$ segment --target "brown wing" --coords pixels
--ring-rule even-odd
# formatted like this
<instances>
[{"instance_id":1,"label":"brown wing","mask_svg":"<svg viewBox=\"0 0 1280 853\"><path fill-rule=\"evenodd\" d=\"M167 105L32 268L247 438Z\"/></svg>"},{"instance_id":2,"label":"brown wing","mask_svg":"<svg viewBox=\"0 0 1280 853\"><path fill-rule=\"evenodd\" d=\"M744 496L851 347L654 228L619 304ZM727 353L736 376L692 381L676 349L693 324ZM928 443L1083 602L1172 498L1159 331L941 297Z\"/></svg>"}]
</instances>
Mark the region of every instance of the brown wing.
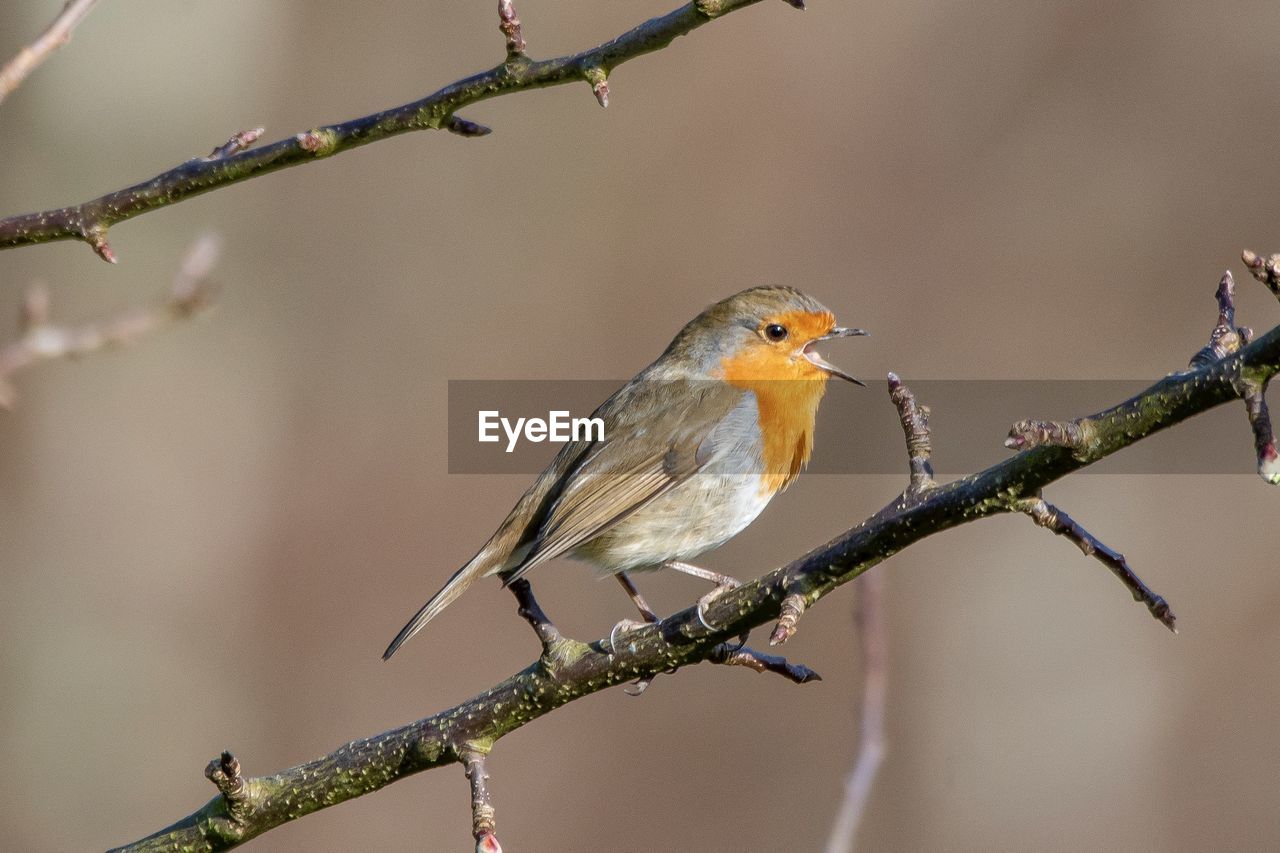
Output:
<instances>
[{"instance_id":1,"label":"brown wing","mask_svg":"<svg viewBox=\"0 0 1280 853\"><path fill-rule=\"evenodd\" d=\"M479 578L496 572L510 582L539 563L563 553L601 533L697 471L713 453L713 430L743 397L743 393L723 383L686 381L679 388L674 381L653 379L647 371L617 392L593 414L605 422L605 438L598 442L577 441L567 444L524 495L487 543L414 615L382 654L385 660ZM652 453L639 452L640 447L654 448Z\"/></svg>"},{"instance_id":2,"label":"brown wing","mask_svg":"<svg viewBox=\"0 0 1280 853\"><path fill-rule=\"evenodd\" d=\"M626 425L606 410L623 401L611 400L600 408L605 420L605 439L579 455L576 465L562 477L560 490L546 513L520 565L503 574L508 583L520 577L536 565L566 553L603 532L696 473L712 455L708 436L743 396L742 392L720 383L663 381L642 383L632 388L624 407L630 416ZM653 448L647 453L637 451L641 447Z\"/></svg>"}]
</instances>

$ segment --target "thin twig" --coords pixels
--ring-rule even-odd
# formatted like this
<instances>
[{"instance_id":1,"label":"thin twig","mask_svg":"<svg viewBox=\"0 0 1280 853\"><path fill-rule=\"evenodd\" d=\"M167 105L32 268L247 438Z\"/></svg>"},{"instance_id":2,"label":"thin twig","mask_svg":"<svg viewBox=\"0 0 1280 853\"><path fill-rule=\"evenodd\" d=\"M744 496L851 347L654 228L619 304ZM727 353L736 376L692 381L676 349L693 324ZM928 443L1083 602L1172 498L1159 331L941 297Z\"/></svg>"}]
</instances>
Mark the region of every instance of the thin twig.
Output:
<instances>
[{"instance_id":1,"label":"thin twig","mask_svg":"<svg viewBox=\"0 0 1280 853\"><path fill-rule=\"evenodd\" d=\"M885 576L883 571L871 571L860 576L855 582L855 601L854 616L857 645L860 652L863 681L856 762L846 779L844 796L826 846L826 853L852 853L856 846L857 834L876 778L887 751L885 728L887 696L888 650L887 621L884 614L884 596Z\"/></svg>"},{"instance_id":2,"label":"thin twig","mask_svg":"<svg viewBox=\"0 0 1280 853\"><path fill-rule=\"evenodd\" d=\"M728 644L720 644L707 659L710 663L732 666L744 666L760 673L773 673L799 684L822 680L819 674L805 665L788 662L785 658L759 652L747 647Z\"/></svg>"},{"instance_id":3,"label":"thin twig","mask_svg":"<svg viewBox=\"0 0 1280 853\"><path fill-rule=\"evenodd\" d=\"M607 73L628 60L665 48L675 39L721 16L756 3L761 0L698 0L645 22L603 44L579 53L546 60L529 60L523 53L523 37L512 9L510 25L503 17L503 30L507 35L508 56L505 63L448 85L419 100L337 124L313 128L276 142L222 157L193 159L140 183L73 206L13 216L0 220L0 249L66 239L83 240L104 260L115 261L107 239L107 229L116 223L203 193L287 167L311 162L376 141L416 130L444 129L466 137L485 135L489 129L454 114L468 105L515 92L585 81L603 106L608 103Z\"/></svg>"},{"instance_id":4,"label":"thin twig","mask_svg":"<svg viewBox=\"0 0 1280 853\"><path fill-rule=\"evenodd\" d=\"M1280 457L1278 453L1271 419L1265 397L1270 377L1253 373L1241 373L1236 386L1244 401L1247 415L1254 438L1258 474L1267 482L1273 485L1280 485ZM1280 300L1280 254L1271 254L1265 258L1250 250L1242 251L1242 259L1256 280L1264 284ZM1248 329L1241 328L1241 345L1247 344L1252 336ZM1234 305L1231 305L1231 321L1234 322ZM1221 291L1218 298L1221 304L1222 298ZM1232 297L1228 291L1227 300Z\"/></svg>"},{"instance_id":5,"label":"thin twig","mask_svg":"<svg viewBox=\"0 0 1280 853\"><path fill-rule=\"evenodd\" d=\"M523 37L521 23L513 7L512 0L499 0L498 5L500 23L499 27L505 37L508 62L523 56L527 45Z\"/></svg>"},{"instance_id":6,"label":"thin twig","mask_svg":"<svg viewBox=\"0 0 1280 853\"><path fill-rule=\"evenodd\" d=\"M49 295L43 285L37 284L30 289L23 307L21 337L0 347L0 407L10 408L16 399L12 378L17 372L45 360L76 358L107 348L131 343L138 338L177 321L187 319L209 306L215 294L215 288L206 280L219 254L219 239L207 236L196 241L188 250L175 275L168 294L164 299L151 306L133 308L111 318L79 325L58 325L49 321Z\"/></svg>"},{"instance_id":7,"label":"thin twig","mask_svg":"<svg viewBox=\"0 0 1280 853\"><path fill-rule=\"evenodd\" d=\"M487 783L489 778L486 768L486 751L470 745L462 751L461 759L470 785L473 833L476 853L502 853L502 848L496 836L496 812L493 806Z\"/></svg>"},{"instance_id":8,"label":"thin twig","mask_svg":"<svg viewBox=\"0 0 1280 853\"><path fill-rule=\"evenodd\" d=\"M1189 363L1192 368L1211 363L1238 351L1253 336L1249 328L1239 328L1235 327L1234 281L1230 271L1226 271L1221 278L1215 296L1219 309L1218 319L1211 332L1209 343L1194 355Z\"/></svg>"},{"instance_id":9,"label":"thin twig","mask_svg":"<svg viewBox=\"0 0 1280 853\"><path fill-rule=\"evenodd\" d=\"M863 681L857 759L846 780L845 793L827 844L827 853L850 853L855 847L858 830L875 780L888 748L884 730L888 666L887 625L883 608L885 580L883 571L872 571L859 576L855 583L854 620L857 646L861 654ZM930 409L919 402L907 384L891 371L887 378L888 392L898 412L908 457L909 483L897 506L903 508L920 503L937 485L931 463L932 437L929 423Z\"/></svg>"},{"instance_id":10,"label":"thin twig","mask_svg":"<svg viewBox=\"0 0 1280 853\"><path fill-rule=\"evenodd\" d=\"M1153 617L1177 634L1176 617L1166 600L1148 587L1130 567L1124 555L1107 546L1063 511L1040 498L1029 498L1015 501L1014 508L1030 517L1036 524L1068 539L1077 545L1086 556L1094 557L1108 567L1128 588L1136 601L1145 604Z\"/></svg>"},{"instance_id":11,"label":"thin twig","mask_svg":"<svg viewBox=\"0 0 1280 853\"><path fill-rule=\"evenodd\" d=\"M1240 384L1245 402L1247 415L1253 433L1257 460L1257 472L1265 481L1273 485L1280 485L1280 454L1278 454L1270 414L1265 398L1266 383L1250 379L1243 379Z\"/></svg>"},{"instance_id":12,"label":"thin twig","mask_svg":"<svg viewBox=\"0 0 1280 853\"><path fill-rule=\"evenodd\" d=\"M23 48L0 69L0 102L20 86L27 76L56 50L69 42L73 31L90 13L99 0L69 0L54 20L35 42Z\"/></svg>"},{"instance_id":13,"label":"thin twig","mask_svg":"<svg viewBox=\"0 0 1280 853\"><path fill-rule=\"evenodd\" d=\"M898 411L900 423L903 430L908 458L910 479L906 494L909 499L918 500L925 491L936 487L931 461L932 441L929 423L930 409L919 403L911 390L895 373L889 372L887 381L890 397Z\"/></svg>"},{"instance_id":14,"label":"thin twig","mask_svg":"<svg viewBox=\"0 0 1280 853\"><path fill-rule=\"evenodd\" d=\"M802 594L811 604L919 540L959 525L1011 511L1009 495L1038 495L1046 485L1152 434L1240 396L1235 383L1246 373L1263 381L1280 372L1280 327L1276 327L1232 356L1202 367L1169 375L1132 398L1088 417L1092 438L1089 460L1064 447L1044 446L1020 453L971 476L921 491L917 499L896 498L883 509L826 544L746 585L718 596L702 610L694 606L628 634L625 648L607 650L604 639L590 645L567 640L550 668L541 658L493 687L455 707L397 729L347 744L320 759L268 776L246 779L244 814L232 824L222 795L177 823L120 850L226 850L282 824L331 805L369 793L415 773L462 761L463 744L483 744L487 748L505 735L585 695L709 659L722 644L778 617L782 600L789 594ZM718 628L708 633L704 619Z\"/></svg>"},{"instance_id":15,"label":"thin twig","mask_svg":"<svg viewBox=\"0 0 1280 853\"><path fill-rule=\"evenodd\" d=\"M891 401L897 409L906 445L909 470L909 482L900 499L882 511L902 511L920 500L922 496L937 485L930 460L932 449L929 421L930 409L926 406L918 403L912 391L894 372L887 375L887 385ZM791 593L783 599L780 609L780 616L771 634L770 645L779 645L788 641L797 631L799 619L811 603L803 594Z\"/></svg>"}]
</instances>

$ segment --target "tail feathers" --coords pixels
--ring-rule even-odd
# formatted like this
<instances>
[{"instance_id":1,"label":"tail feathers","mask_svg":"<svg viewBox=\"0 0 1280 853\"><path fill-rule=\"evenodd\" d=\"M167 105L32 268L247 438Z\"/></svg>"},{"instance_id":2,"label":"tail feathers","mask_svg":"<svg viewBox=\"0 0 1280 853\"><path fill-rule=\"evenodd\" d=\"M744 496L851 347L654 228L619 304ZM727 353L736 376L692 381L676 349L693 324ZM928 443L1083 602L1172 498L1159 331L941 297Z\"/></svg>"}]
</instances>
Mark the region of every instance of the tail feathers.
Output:
<instances>
[{"instance_id":1,"label":"tail feathers","mask_svg":"<svg viewBox=\"0 0 1280 853\"><path fill-rule=\"evenodd\" d=\"M456 572L449 580L412 618L401 630L382 655L383 661L387 660L405 643L441 612L477 580L488 573L491 566L486 553L483 551Z\"/></svg>"}]
</instances>

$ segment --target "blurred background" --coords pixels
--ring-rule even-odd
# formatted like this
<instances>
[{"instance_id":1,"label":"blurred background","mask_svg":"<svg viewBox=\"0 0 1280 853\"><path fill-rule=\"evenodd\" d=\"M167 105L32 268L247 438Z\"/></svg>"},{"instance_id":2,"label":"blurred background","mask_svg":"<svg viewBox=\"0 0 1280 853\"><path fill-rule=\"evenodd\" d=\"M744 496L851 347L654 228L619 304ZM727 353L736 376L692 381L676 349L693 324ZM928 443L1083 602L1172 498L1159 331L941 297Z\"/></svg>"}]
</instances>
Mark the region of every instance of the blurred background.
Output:
<instances>
[{"instance_id":1,"label":"blurred background","mask_svg":"<svg viewBox=\"0 0 1280 853\"><path fill-rule=\"evenodd\" d=\"M833 360L870 379L1153 379L1180 368L1208 337L1221 270L1237 271L1241 322L1264 330L1280 319L1274 299L1242 272L1239 249L1280 250L1274 128L1280 77L1276 3L945 2L940 0L813 1L804 15L772 1L733 14L613 72L607 112L582 84L504 97L464 111L496 131L482 140L415 133L219 191L114 227L115 268L73 242L0 252L0 328L13 328L25 286L48 281L56 319L85 320L161 296L187 244L210 229L225 239L215 311L126 349L21 374L17 409L0 417L0 829L13 851L93 850L134 840L188 814L215 793L201 771L219 749L234 749L249 774L269 773L458 702L529 663L538 647L497 582L479 585L387 665L378 655L408 616L487 537L528 483L528 476L448 475L445 405L448 379L627 379L703 306L748 284L797 284L875 336L831 351ZM1274 561L1279 493L1250 475L1073 476L1045 494L1119 550L1177 610L1182 633L1173 638L1102 567L1022 518L992 519L929 539L886 562L890 626L889 753L862 831L863 850L1268 850L1279 847L1280 580ZM268 141L417 98L503 58L493 3L107 2L0 109L0 215L78 202L155 174L260 124ZM702 665L659 680L638 700L612 690L575 703L501 741L489 763L501 837L511 851L820 850L854 756L858 680L848 587L808 614L787 652L826 678L804 688L742 670ZM255 850L468 850L468 793L461 769L442 769L278 829L252 843ZM903 476L807 475L707 566L751 578L844 530L896 495ZM517 5L532 56L546 57L595 45L672 6L672 0L582 5L526 0ZM631 608L614 584L591 583L583 565L556 562L533 577L541 602L569 635L599 637ZM0 3L0 57L35 38L61 1ZM643 590L666 613L706 590L690 578L653 576ZM1240 406L1222 418L1222 452L1248 461L1250 433ZM875 408L895 449L898 429L879 380L866 390L831 389ZM939 447L973 417L936 408L932 422ZM824 416L818 446L865 440ZM988 463L1002 459L1007 417L991 416Z\"/></svg>"}]
</instances>

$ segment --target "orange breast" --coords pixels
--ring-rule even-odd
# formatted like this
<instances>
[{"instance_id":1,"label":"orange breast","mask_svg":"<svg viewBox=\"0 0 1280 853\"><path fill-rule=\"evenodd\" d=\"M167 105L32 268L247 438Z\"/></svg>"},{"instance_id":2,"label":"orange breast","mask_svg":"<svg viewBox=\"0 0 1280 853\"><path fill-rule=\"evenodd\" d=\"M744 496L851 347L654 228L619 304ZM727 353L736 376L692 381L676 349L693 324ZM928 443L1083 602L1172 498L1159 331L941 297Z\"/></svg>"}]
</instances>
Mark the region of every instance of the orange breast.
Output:
<instances>
[{"instance_id":1,"label":"orange breast","mask_svg":"<svg viewBox=\"0 0 1280 853\"><path fill-rule=\"evenodd\" d=\"M721 360L722 377L733 386L753 392L757 400L759 425L762 433L762 459L764 467L760 491L770 495L787 487L801 471L810 457L817 409L826 387L827 374L803 359L792 359L775 350L762 346Z\"/></svg>"}]
</instances>

